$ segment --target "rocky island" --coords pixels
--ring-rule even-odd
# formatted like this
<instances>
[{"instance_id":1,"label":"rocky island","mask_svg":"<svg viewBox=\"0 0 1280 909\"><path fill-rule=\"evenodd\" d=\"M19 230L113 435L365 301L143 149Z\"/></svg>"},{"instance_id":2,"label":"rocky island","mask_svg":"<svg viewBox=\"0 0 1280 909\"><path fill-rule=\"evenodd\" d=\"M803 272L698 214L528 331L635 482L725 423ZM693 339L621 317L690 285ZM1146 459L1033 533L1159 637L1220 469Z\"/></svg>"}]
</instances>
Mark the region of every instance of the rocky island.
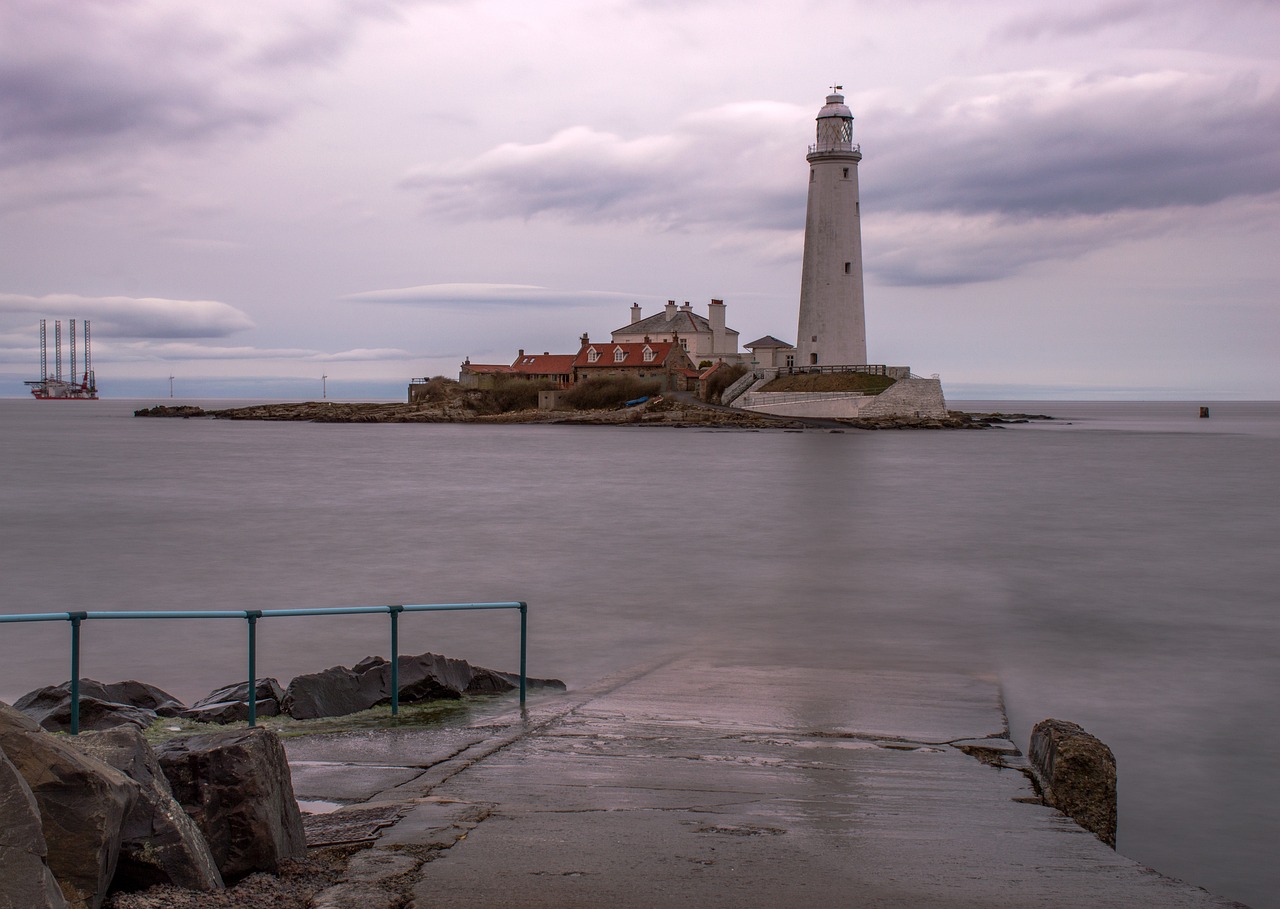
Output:
<instances>
[{"instance_id":1,"label":"rocky island","mask_svg":"<svg viewBox=\"0 0 1280 909\"><path fill-rule=\"evenodd\" d=\"M470 395L459 395L436 401L404 403L364 403L320 401L266 404L222 409L206 409L193 405L157 406L135 410L135 417L194 418L332 423L464 423L658 426L752 430L777 429L871 430L886 429L986 429L993 426L1053 419L1049 416L1036 414L969 413L950 411L946 419L902 416L854 419L783 417L704 403L690 397L659 396L628 406L577 411L557 411L526 408L503 410L488 406L483 391L476 390Z\"/></svg>"}]
</instances>

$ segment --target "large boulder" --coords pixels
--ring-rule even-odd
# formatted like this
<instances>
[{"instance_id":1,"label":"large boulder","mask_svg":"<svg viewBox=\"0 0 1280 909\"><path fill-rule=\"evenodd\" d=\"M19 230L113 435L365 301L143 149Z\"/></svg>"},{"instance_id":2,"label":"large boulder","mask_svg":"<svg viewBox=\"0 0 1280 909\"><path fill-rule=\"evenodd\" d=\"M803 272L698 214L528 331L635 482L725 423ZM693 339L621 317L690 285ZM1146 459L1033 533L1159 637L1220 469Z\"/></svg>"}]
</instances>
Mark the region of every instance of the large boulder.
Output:
<instances>
[{"instance_id":1,"label":"large boulder","mask_svg":"<svg viewBox=\"0 0 1280 909\"><path fill-rule=\"evenodd\" d=\"M154 686L133 680L105 683L90 679L80 679L81 712L80 729L105 729L125 721L144 728L158 716L175 717L185 708L174 696ZM58 685L34 690L15 701L13 706L27 714L49 731L70 731L70 680Z\"/></svg>"},{"instance_id":2,"label":"large boulder","mask_svg":"<svg viewBox=\"0 0 1280 909\"><path fill-rule=\"evenodd\" d=\"M176 799L201 830L224 880L228 885L255 871L276 872L282 860L304 856L306 847L301 815L294 794L284 749L277 735L269 729L258 727L173 738L157 747L156 754Z\"/></svg>"},{"instance_id":3,"label":"large boulder","mask_svg":"<svg viewBox=\"0 0 1280 909\"><path fill-rule=\"evenodd\" d=\"M129 705L153 711L160 717L174 717L180 713L184 706L175 696L155 686L134 680L128 680L111 683L103 683L90 679L82 679L80 683L81 695L94 697L100 700ZM71 682L64 682L61 687L69 690Z\"/></svg>"},{"instance_id":4,"label":"large boulder","mask_svg":"<svg viewBox=\"0 0 1280 909\"><path fill-rule=\"evenodd\" d=\"M79 700L79 730L102 730L128 724L140 729L148 727L158 716L153 710L83 695ZM70 691L57 687L49 687L26 695L15 706L49 732L69 732L71 728L71 716L72 708ZM17 706L25 701L25 706Z\"/></svg>"},{"instance_id":5,"label":"large boulder","mask_svg":"<svg viewBox=\"0 0 1280 909\"><path fill-rule=\"evenodd\" d=\"M120 850L122 821L138 797L139 786L108 765L76 749L64 739L48 733L24 714L0 703L0 747L29 786L39 809L48 850L48 861L70 909L99 909L115 871Z\"/></svg>"},{"instance_id":6,"label":"large boulder","mask_svg":"<svg viewBox=\"0 0 1280 909\"><path fill-rule=\"evenodd\" d=\"M248 681L218 688L197 701L191 707L181 711L180 716L202 722L225 724L248 720ZM255 714L262 717L279 715L284 697L284 690L275 678L262 678L255 681Z\"/></svg>"},{"instance_id":7,"label":"large boulder","mask_svg":"<svg viewBox=\"0 0 1280 909\"><path fill-rule=\"evenodd\" d=\"M473 667L472 679L464 692L468 694L503 693L519 687L519 674L479 667ZM566 684L558 679L526 678L526 689L537 689L567 690Z\"/></svg>"},{"instance_id":8,"label":"large boulder","mask_svg":"<svg viewBox=\"0 0 1280 909\"><path fill-rule=\"evenodd\" d=\"M405 703L426 700L461 698L471 683L475 670L466 660L455 659L428 652L415 656L401 656L398 661L399 699ZM376 671L385 679L384 685L389 701L391 689L390 663Z\"/></svg>"},{"instance_id":9,"label":"large boulder","mask_svg":"<svg viewBox=\"0 0 1280 909\"><path fill-rule=\"evenodd\" d=\"M140 796L124 819L120 855L111 889L131 891L167 883L185 889L206 891L222 889L223 882L211 852L198 826L177 802L156 756L140 730L132 726L121 726L105 731L84 733L70 740L77 748L109 765L139 784Z\"/></svg>"},{"instance_id":10,"label":"large boulder","mask_svg":"<svg viewBox=\"0 0 1280 909\"><path fill-rule=\"evenodd\" d=\"M1030 739L1029 755L1047 804L1058 809L1113 848L1116 844L1117 815L1116 762L1110 748L1075 723L1047 718L1035 726Z\"/></svg>"},{"instance_id":11,"label":"large boulder","mask_svg":"<svg viewBox=\"0 0 1280 909\"><path fill-rule=\"evenodd\" d=\"M290 681L282 706L284 712L297 719L308 719L331 716L341 716L365 710L377 704L383 697L382 686L376 675L367 670L358 672L339 665L320 672L300 675Z\"/></svg>"},{"instance_id":12,"label":"large boulder","mask_svg":"<svg viewBox=\"0 0 1280 909\"><path fill-rule=\"evenodd\" d=\"M66 909L67 905L57 882L47 863L47 850L37 803L27 783L4 753L0 750L0 909Z\"/></svg>"}]
</instances>

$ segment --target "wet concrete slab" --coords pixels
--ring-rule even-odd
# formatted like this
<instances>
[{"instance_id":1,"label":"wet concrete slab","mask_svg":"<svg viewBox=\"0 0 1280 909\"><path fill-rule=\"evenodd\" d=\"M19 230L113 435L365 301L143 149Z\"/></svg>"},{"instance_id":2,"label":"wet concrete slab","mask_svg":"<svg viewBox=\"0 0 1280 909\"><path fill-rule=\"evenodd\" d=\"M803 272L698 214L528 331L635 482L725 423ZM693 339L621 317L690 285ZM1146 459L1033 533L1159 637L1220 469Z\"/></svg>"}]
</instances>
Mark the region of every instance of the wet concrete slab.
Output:
<instances>
[{"instance_id":1,"label":"wet concrete slab","mask_svg":"<svg viewBox=\"0 0 1280 909\"><path fill-rule=\"evenodd\" d=\"M349 732L297 736L285 740L295 795L302 801L349 803L368 801L381 792L401 785L420 777L426 769L444 762L491 737L489 729L440 726L390 730L365 729ZM331 810L331 806L322 805L315 810Z\"/></svg>"},{"instance_id":2,"label":"wet concrete slab","mask_svg":"<svg viewBox=\"0 0 1280 909\"><path fill-rule=\"evenodd\" d=\"M740 669L685 660L640 673L533 715L487 720L484 738L373 798L414 803L400 822L383 833L377 848L431 847L430 859L413 873L415 907L666 907L865 906L870 907L1231 906L1201 890L1160 876L1117 854L1062 815L1037 803L1021 757L1008 742L997 683L989 679L942 673L891 673Z\"/></svg>"}]
</instances>

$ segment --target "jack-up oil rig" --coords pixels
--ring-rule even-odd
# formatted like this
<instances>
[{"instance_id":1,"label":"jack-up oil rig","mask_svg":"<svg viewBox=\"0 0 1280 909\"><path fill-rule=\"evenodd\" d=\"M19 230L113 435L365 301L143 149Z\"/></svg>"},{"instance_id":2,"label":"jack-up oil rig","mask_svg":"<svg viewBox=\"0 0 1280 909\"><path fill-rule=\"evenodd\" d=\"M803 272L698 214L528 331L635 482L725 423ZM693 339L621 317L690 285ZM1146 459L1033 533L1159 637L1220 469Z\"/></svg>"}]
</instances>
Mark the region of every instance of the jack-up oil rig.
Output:
<instances>
[{"instance_id":1,"label":"jack-up oil rig","mask_svg":"<svg viewBox=\"0 0 1280 909\"><path fill-rule=\"evenodd\" d=\"M76 319L69 320L70 349L70 366L69 379L63 379L62 346L62 324L60 320L55 321L55 371L51 377L48 372L46 319L40 319L40 379L25 381L34 397L41 400L98 400L95 376L91 365L90 320L84 320L84 371L77 379L77 350Z\"/></svg>"}]
</instances>

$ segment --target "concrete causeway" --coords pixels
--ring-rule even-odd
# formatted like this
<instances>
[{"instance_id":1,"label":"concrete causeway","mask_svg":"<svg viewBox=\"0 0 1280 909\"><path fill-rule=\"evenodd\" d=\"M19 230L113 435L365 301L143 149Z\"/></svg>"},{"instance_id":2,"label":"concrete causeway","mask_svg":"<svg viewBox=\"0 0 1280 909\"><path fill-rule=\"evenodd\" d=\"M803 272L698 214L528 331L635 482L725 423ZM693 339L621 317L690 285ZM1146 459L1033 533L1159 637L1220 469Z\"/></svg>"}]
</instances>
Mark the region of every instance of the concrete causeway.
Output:
<instances>
[{"instance_id":1,"label":"concrete causeway","mask_svg":"<svg viewBox=\"0 0 1280 909\"><path fill-rule=\"evenodd\" d=\"M411 895L415 909L435 907L829 907L1224 907L1240 905L1156 873L1117 854L1063 815L1040 804L1023 770L1027 763L1010 742L995 680L947 673L747 668L681 659L624 673L583 691L537 696L526 714L512 713L464 728L400 730L300 737L287 742L298 798L344 802L326 821L380 826L372 847L353 856L346 881L320 895L316 909L393 907Z\"/></svg>"}]
</instances>

